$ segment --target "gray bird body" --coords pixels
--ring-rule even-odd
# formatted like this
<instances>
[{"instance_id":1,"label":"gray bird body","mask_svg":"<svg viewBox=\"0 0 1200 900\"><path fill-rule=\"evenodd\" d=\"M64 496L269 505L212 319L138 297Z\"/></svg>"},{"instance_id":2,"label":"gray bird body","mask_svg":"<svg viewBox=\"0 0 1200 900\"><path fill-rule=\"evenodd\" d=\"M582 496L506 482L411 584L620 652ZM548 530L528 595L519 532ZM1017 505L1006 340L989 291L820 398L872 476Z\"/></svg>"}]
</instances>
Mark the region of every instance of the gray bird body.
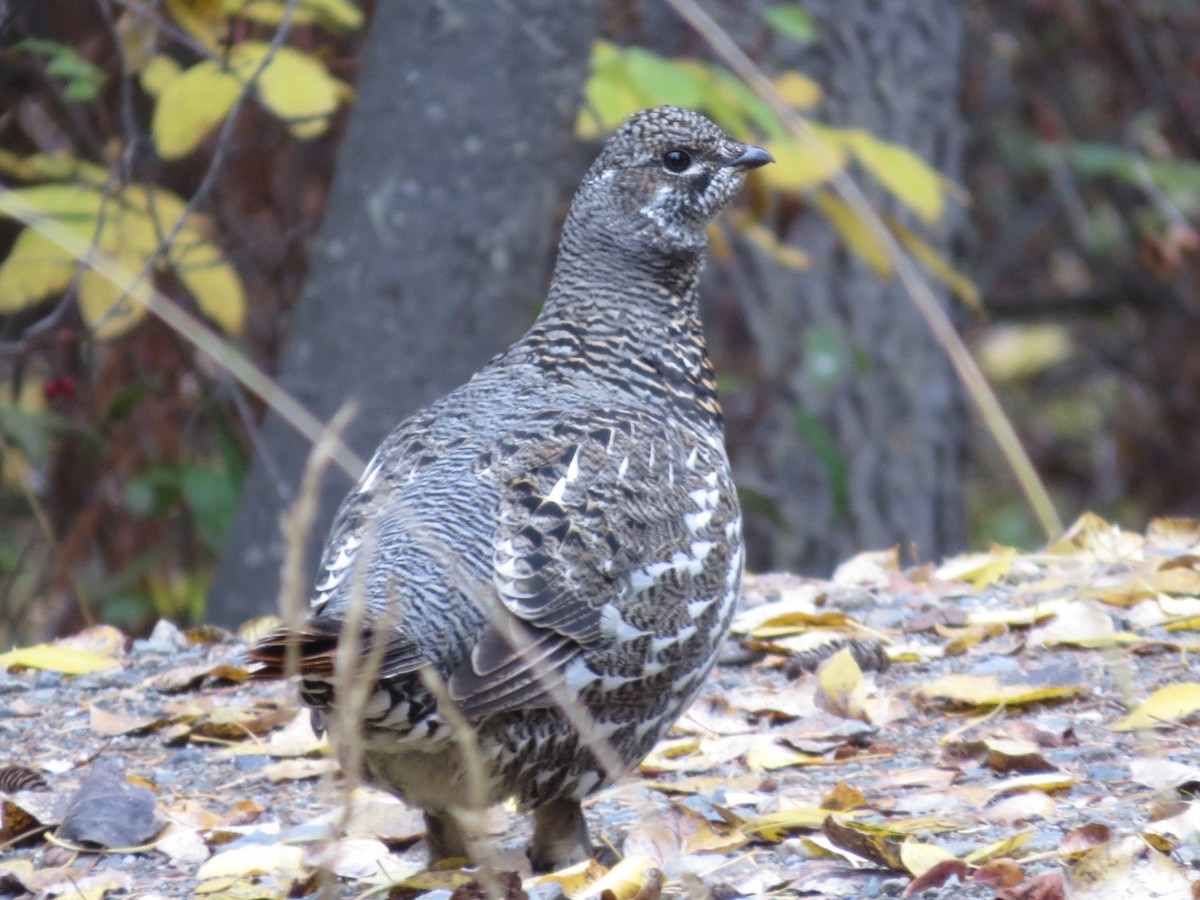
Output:
<instances>
[{"instance_id":1,"label":"gray bird body","mask_svg":"<svg viewBox=\"0 0 1200 900\"><path fill-rule=\"evenodd\" d=\"M565 223L554 279L542 313L528 333L463 386L400 424L380 447L337 515L323 558L306 631L299 636L303 698L319 712L337 704L329 660L353 603L364 604L364 629L386 628L378 680L363 709L366 776L425 809L434 856L469 852L453 812L467 803L463 762L452 725L430 692L423 670L435 673L477 735L489 803L512 797L536 814L532 858L539 869L563 865L590 852L579 801L638 762L697 695L729 627L742 569L741 517L724 447L720 413L695 299L707 225L740 185L744 170L770 160L762 151L738 144L697 113L664 108L635 115L617 132L585 177ZM297 637L280 632L251 650L270 676L282 673L282 648Z\"/></svg>"}]
</instances>

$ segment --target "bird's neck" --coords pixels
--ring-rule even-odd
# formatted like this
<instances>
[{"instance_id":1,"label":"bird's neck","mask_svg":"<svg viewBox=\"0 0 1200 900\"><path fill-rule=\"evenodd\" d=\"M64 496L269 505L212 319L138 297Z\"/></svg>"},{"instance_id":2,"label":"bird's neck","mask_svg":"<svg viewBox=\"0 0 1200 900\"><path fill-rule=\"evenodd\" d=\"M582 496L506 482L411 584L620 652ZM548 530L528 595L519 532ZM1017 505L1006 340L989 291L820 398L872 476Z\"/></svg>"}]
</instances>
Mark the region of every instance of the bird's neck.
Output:
<instances>
[{"instance_id":1,"label":"bird's neck","mask_svg":"<svg viewBox=\"0 0 1200 900\"><path fill-rule=\"evenodd\" d=\"M523 343L535 362L551 375L569 377L579 374L611 382L651 401L664 403L706 423L721 423L715 381L699 316L697 290L703 260L699 254L682 258L637 260L615 253L579 252L563 243L545 306Z\"/></svg>"}]
</instances>

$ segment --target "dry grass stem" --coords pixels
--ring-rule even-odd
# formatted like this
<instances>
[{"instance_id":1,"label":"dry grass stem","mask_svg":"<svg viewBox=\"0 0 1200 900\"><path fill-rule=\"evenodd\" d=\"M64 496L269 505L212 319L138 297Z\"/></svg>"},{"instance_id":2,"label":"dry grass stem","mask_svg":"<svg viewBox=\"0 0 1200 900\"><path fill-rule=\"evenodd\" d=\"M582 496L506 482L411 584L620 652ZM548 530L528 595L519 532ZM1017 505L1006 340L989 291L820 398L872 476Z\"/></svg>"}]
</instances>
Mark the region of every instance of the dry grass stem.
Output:
<instances>
[{"instance_id":1,"label":"dry grass stem","mask_svg":"<svg viewBox=\"0 0 1200 900\"><path fill-rule=\"evenodd\" d=\"M818 139L808 122L781 97L769 78L738 46L726 31L693 0L667 0L668 4L701 35L713 50L766 104L795 141L830 165L835 173L830 182L840 197L850 206L893 263L899 279L936 339L946 352L961 381L1000 448L1048 538L1052 541L1062 533L1063 526L1054 504L993 390L962 340L945 310L916 266L880 218L853 177L837 165L822 141Z\"/></svg>"}]
</instances>

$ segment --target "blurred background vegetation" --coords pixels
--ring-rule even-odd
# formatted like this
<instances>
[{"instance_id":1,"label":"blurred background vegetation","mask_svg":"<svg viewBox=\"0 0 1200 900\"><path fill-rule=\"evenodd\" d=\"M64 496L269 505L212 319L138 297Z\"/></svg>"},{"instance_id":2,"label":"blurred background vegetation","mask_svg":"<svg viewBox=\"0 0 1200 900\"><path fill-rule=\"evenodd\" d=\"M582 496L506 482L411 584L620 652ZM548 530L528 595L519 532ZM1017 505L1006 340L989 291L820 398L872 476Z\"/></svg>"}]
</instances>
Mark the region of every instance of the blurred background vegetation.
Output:
<instances>
[{"instance_id":1,"label":"blurred background vegetation","mask_svg":"<svg viewBox=\"0 0 1200 900\"><path fill-rule=\"evenodd\" d=\"M943 202L962 205L965 237L931 251L929 272L956 296L956 319L997 390L1065 519L1090 509L1136 529L1151 515L1196 514L1200 498L1200 356L1190 352L1200 331L1200 41L1200 10L1190 0L997 0L966 4L960 106L968 130L958 184L945 182L899 145L831 127L821 134L837 154L849 154L921 222L938 220ZM162 3L50 0L0 6L0 185L154 284L164 295L207 320L267 372L277 372L337 160L374 3L321 0L293 4L285 43L271 46L288 6L268 0L166 0ZM250 463L262 404L181 336L122 296L122 289L11 218L0 220L0 585L0 646L107 620L137 633L160 617L199 622ZM609 8L576 132L592 141L630 108L684 97L735 127L771 136L770 117L671 15L657 15L653 42L643 22L618 0ZM1043 536L996 448L967 412L971 425L961 490L967 514L960 543L1038 545ZM810 159L775 168L759 189L784 192L774 211L818 206L851 248L861 236L817 197L821 179L793 175L821 165ZM745 323L721 313L708 321L733 416L755 396L738 375ZM808 266L803 246L786 245L753 197L748 215L731 218L730 227L782 267ZM837 53L802 2L766 7L761 31ZM816 74L776 72L775 86L802 113L819 104L823 85ZM816 418L799 420L836 493L844 468ZM824 353L819 333L803 339L811 361ZM252 77L259 87L243 104L239 86Z\"/></svg>"}]
</instances>

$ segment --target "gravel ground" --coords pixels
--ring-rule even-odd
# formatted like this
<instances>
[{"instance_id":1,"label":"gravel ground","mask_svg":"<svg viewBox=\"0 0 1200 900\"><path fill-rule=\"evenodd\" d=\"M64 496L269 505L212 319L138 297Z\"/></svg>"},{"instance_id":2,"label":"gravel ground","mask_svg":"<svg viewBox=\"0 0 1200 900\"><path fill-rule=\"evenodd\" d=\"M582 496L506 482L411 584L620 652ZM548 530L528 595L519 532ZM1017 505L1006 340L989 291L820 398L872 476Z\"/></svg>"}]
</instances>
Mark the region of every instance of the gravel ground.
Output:
<instances>
[{"instance_id":1,"label":"gravel ground","mask_svg":"<svg viewBox=\"0 0 1200 900\"><path fill-rule=\"evenodd\" d=\"M593 833L609 845L602 862L645 853L666 873L665 896L891 897L903 893L913 876L886 864L909 833L920 845L974 864L1005 858L1024 880L1005 895L997 885L956 879L915 895L927 898L1056 897L1032 892L1031 881L1068 872L1076 849L1146 831L1152 820L1185 810L1200 778L1200 740L1186 723L1148 732L1111 730L1127 711L1126 693L1139 702L1160 686L1196 681L1194 663L1178 644L1117 649L1032 648L1028 625L995 629L957 654L916 659L963 637L972 612L1021 610L1062 588L1029 589L1036 571L998 587L955 590L933 577L889 576L886 586L859 575L826 584L781 575L749 580L746 621L765 621L767 609L790 610L806 597L869 645L869 633L890 635L894 662L883 673L869 673L845 707L811 669L813 661L778 627L732 641L703 698L641 770L593 800L587 810ZM0 896L299 896L314 889L312 843L328 832L317 821L340 808L339 776L314 777L324 758L227 751L300 731L290 686L223 680L219 666L241 646L234 641L188 643L169 626L121 650L117 667L75 676L29 668L0 671L0 762L40 776L44 789L0 794L5 816L0 843ZM38 832L20 841L21 810L43 825L54 825L97 760L116 760L127 778L150 790L159 815L180 837L132 852L81 852ZM1038 702L954 704L929 687L948 675L985 676L1063 694ZM868 849L840 832L798 818L775 832L746 825L769 815L821 806L854 811L855 820L897 831ZM416 868L425 855L418 818L396 806L384 824L353 832L383 837L391 862ZM519 868L528 831L523 817L496 810L489 821L501 867ZM211 875L212 854L245 846L260 848L263 874ZM333 896L389 895L344 865L345 877L331 881ZM1200 873L1196 835L1169 854L1176 870L1194 883ZM390 895L450 898L452 883L411 883ZM307 848L300 870L272 869L268 854L293 846ZM562 896L558 882L526 883L532 897ZM1130 606L1102 606L1120 629ZM1163 776L1157 759L1181 766Z\"/></svg>"}]
</instances>

